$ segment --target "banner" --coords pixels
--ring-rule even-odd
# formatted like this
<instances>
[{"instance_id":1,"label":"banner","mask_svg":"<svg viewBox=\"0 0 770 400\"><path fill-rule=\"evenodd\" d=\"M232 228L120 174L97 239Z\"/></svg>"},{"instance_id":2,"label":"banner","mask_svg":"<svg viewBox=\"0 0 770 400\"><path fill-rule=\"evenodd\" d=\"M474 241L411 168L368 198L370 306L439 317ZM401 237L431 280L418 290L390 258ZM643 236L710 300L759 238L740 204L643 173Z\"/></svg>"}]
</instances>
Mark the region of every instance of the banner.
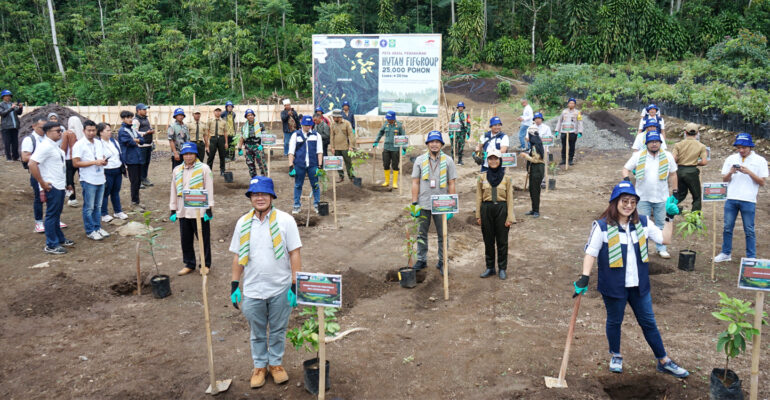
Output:
<instances>
[{"instance_id":1,"label":"banner","mask_svg":"<svg viewBox=\"0 0 770 400\"><path fill-rule=\"evenodd\" d=\"M441 34L373 34L369 35L312 35L313 72L313 100L316 107L323 107L326 111L341 107L342 101L348 101L352 112L358 115L383 115L388 111L394 111L401 116L437 117L438 112L442 49Z\"/></svg>"}]
</instances>

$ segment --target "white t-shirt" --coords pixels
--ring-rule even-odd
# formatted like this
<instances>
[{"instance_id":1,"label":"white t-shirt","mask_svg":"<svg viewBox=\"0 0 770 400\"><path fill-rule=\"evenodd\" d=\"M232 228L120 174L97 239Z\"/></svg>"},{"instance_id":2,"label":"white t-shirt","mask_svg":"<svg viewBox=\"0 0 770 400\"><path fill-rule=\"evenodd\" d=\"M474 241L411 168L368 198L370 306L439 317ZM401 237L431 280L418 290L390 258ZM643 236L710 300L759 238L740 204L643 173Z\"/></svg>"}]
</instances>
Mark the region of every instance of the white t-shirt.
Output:
<instances>
[{"instance_id":1,"label":"white t-shirt","mask_svg":"<svg viewBox=\"0 0 770 400\"><path fill-rule=\"evenodd\" d=\"M43 140L37 147L30 159L38 163L41 175L43 181L48 182L56 189L60 190L64 190L66 186L66 176L65 174L66 168L64 152L56 143L46 136Z\"/></svg>"},{"instance_id":2,"label":"white t-shirt","mask_svg":"<svg viewBox=\"0 0 770 400\"><path fill-rule=\"evenodd\" d=\"M524 107L521 117L522 117L521 125L528 126L532 125L533 123L533 111L532 107L528 104Z\"/></svg>"},{"instance_id":3,"label":"white t-shirt","mask_svg":"<svg viewBox=\"0 0 770 400\"><path fill-rule=\"evenodd\" d=\"M669 177L678 169L673 156L670 152L664 151L659 151L655 157L648 153L646 157L645 169L645 173L641 182L635 182L635 188L637 193L640 197L640 201L646 201L654 203L658 203L665 202L669 195L668 180L660 180L658 176L659 158L663 153L668 158L669 170ZM636 168L641 151L634 153L624 166L625 170L634 171Z\"/></svg>"},{"instance_id":4,"label":"white t-shirt","mask_svg":"<svg viewBox=\"0 0 770 400\"><path fill-rule=\"evenodd\" d=\"M266 299L276 296L288 288L292 283L291 266L288 253L302 246L296 222L291 215L276 209L276 221L286 250L284 255L279 260L275 259L272 240L269 228L269 219L267 215L262 222L255 214L251 226L249 246L249 260L244 269L242 279L244 296L256 299ZM236 224L229 251L239 255L240 239L239 235L244 217L242 216Z\"/></svg>"},{"instance_id":5,"label":"white t-shirt","mask_svg":"<svg viewBox=\"0 0 770 400\"><path fill-rule=\"evenodd\" d=\"M104 143L100 140L95 138L90 142L85 136L83 138L77 141L73 147L72 158L78 158L84 162L99 160L105 158L104 149ZM84 181L93 185L99 185L104 184L106 180L104 174L104 166L98 165L93 165L86 167L80 167L78 172L80 182Z\"/></svg>"},{"instance_id":6,"label":"white t-shirt","mask_svg":"<svg viewBox=\"0 0 770 400\"><path fill-rule=\"evenodd\" d=\"M633 143L632 148L633 150L637 151L641 150L646 147L646 131L637 134ZM667 146L665 136L661 134L661 150L667 150Z\"/></svg>"},{"instance_id":7,"label":"white t-shirt","mask_svg":"<svg viewBox=\"0 0 770 400\"><path fill-rule=\"evenodd\" d=\"M627 224L620 227L626 232L617 232L621 245L627 245L626 255L626 262L625 287L635 287L639 285L638 269L635 249L633 245L628 245L630 243L634 244L638 243L638 239L635 228L629 231L629 226ZM607 232L603 232L596 221L594 221L591 234L585 250L586 254L597 258L604 243L608 242ZM652 241L659 244L663 242L662 230L648 219L648 224L645 230L647 237Z\"/></svg>"},{"instance_id":8,"label":"white t-shirt","mask_svg":"<svg viewBox=\"0 0 770 400\"><path fill-rule=\"evenodd\" d=\"M119 168L122 164L120 157L120 153L119 144L117 148L114 143L108 140L102 140L104 147L104 153L105 157L108 157L108 163L105 167L105 169L114 169Z\"/></svg>"},{"instance_id":9,"label":"white t-shirt","mask_svg":"<svg viewBox=\"0 0 770 400\"><path fill-rule=\"evenodd\" d=\"M750 176L741 172L737 172L732 175L731 181L728 184L727 199L744 201L756 203L756 201L759 185L752 180ZM728 156L723 165L721 171L722 175L727 175L734 164L739 164L744 166L750 170L760 178L768 178L768 167L766 159L752 151L749 156L744 159L737 153Z\"/></svg>"},{"instance_id":10,"label":"white t-shirt","mask_svg":"<svg viewBox=\"0 0 770 400\"><path fill-rule=\"evenodd\" d=\"M22 141L21 146L21 151L24 152L33 153L33 143L32 141L34 137L37 142L34 147L35 151L39 145L44 141L45 136L41 136L37 134L34 130L31 135L26 136Z\"/></svg>"},{"instance_id":11,"label":"white t-shirt","mask_svg":"<svg viewBox=\"0 0 770 400\"><path fill-rule=\"evenodd\" d=\"M308 134L313 131L303 132L305 138L309 141L317 141L316 150L316 154L322 154L323 152L322 138L321 138L320 134L310 135ZM288 153L294 155L296 150L298 140L300 143L302 139L298 137L295 131L291 136L289 144L289 149ZM305 155L305 161L306 165L310 165L310 152L306 150Z\"/></svg>"}]
</instances>

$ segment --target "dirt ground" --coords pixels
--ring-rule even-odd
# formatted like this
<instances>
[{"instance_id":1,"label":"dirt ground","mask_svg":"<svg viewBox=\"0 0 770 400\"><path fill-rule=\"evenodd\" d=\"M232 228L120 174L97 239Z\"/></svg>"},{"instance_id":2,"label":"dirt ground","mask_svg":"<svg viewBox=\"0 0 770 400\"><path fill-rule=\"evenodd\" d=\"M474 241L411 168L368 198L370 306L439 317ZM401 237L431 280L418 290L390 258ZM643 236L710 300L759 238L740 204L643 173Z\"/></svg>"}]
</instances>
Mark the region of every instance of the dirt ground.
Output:
<instances>
[{"instance_id":1,"label":"dirt ground","mask_svg":"<svg viewBox=\"0 0 770 400\"><path fill-rule=\"evenodd\" d=\"M337 186L339 230L330 215L311 228L301 227L303 271L344 274L341 328L366 327L326 347L331 366L331 386L327 398L352 399L707 399L710 369L723 366L723 356L715 350L716 337L724 327L709 314L716 309L719 291L753 301L754 294L736 289L738 262L745 249L741 222L737 222L733 262L717 265L717 282L710 281L711 204L704 209L710 235L688 244L676 238L668 261L652 255L652 294L657 320L669 355L692 373L685 381L655 372L654 357L629 309L623 327L624 374L608 373L604 305L596 290L595 271L580 310L567 377L570 389L545 389L543 376L557 376L572 307L572 283L578 275L591 222L603 209L630 151L597 152L578 147L577 165L557 173L557 190L543 193L540 219L522 216L530 207L528 193L516 192L515 210L518 220L509 233L509 280L477 278L484 268L481 232L473 222L475 164L459 167L460 214L450 221L450 299L444 302L442 281L435 269L437 244L432 228L429 240L429 269L425 281L412 290L386 281L386 273L406 264L401 247L409 194L379 189L373 181L371 163L359 168L365 184L360 190L347 181ZM202 399L208 380L200 275L175 276L182 264L178 228L171 222L154 222L165 229L158 254L161 272L171 275L172 296L158 301L145 288L142 296L131 295L136 239L114 235L100 243L87 240L83 231L79 208L64 207L63 220L71 225L63 231L78 244L66 255L56 257L43 254L44 235L34 233L28 173L17 164L1 164L0 179L8 185L0 195L0 239L6 244L2 253L3 282L0 286L0 379L2 399ZM291 379L287 385L248 389L251 366L248 325L240 312L232 307L229 300L231 254L227 251L236 219L248 210L246 165L242 160L230 165L236 181L229 185L216 175L212 236L213 262L209 290L217 379L232 378L234 383L222 399L312 399L302 385L302 361L315 356L287 347L284 363ZM158 218L166 219L171 170L167 159L152 163L150 178L156 185L141 192L142 200ZM272 165L278 194L277 208L290 210L293 180L286 173L286 160L279 156ZM756 220L759 255L770 254L767 227L770 210L767 188L760 191ZM714 161L702 170L704 181L717 181L722 161L729 151L721 138L713 138ZM760 398L770 398L770 341L764 340L760 370ZM694 273L677 270L677 252L686 246L699 252ZM730 363L748 387L750 355ZM639 115L629 111L612 113L629 124ZM516 182L525 182L524 166L510 170ZM141 255L144 272L154 274L148 254ZM717 206L717 240L721 241L722 209ZM129 203L127 180L123 188L124 205ZM293 313L289 328L297 326L297 311ZM374 177L381 180L381 166L378 161ZM49 267L30 268L48 260ZM503 114L511 122L516 116Z\"/></svg>"}]
</instances>

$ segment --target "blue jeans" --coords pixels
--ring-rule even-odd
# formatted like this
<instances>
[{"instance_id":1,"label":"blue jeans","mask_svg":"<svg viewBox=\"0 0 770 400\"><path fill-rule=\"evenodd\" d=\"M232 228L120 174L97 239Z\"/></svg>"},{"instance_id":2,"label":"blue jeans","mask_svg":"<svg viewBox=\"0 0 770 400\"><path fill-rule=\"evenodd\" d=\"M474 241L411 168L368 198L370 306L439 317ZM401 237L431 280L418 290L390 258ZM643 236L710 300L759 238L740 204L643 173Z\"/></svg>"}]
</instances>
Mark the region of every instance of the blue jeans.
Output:
<instances>
[{"instance_id":1,"label":"blue jeans","mask_svg":"<svg viewBox=\"0 0 770 400\"><path fill-rule=\"evenodd\" d=\"M314 205L318 205L320 201L320 188L317 182L318 179L316 175L317 167L307 167L299 165L295 163L295 170L296 174L295 178L294 195L294 207L301 207L301 202L302 190L306 174L310 181L312 191L314 200Z\"/></svg>"},{"instance_id":2,"label":"blue jeans","mask_svg":"<svg viewBox=\"0 0 770 400\"><path fill-rule=\"evenodd\" d=\"M122 212L122 209L120 199L120 191L122 183L122 175L119 168L114 168L112 169L105 169L105 175L106 181L104 187L105 188L101 205L101 215L104 216L109 214L108 209L108 201L112 200L113 210L115 214Z\"/></svg>"},{"instance_id":3,"label":"blue jeans","mask_svg":"<svg viewBox=\"0 0 770 400\"><path fill-rule=\"evenodd\" d=\"M756 257L756 240L754 228L755 212L756 204L751 202L727 199L725 203L724 208L724 223L722 248L721 252L727 255L731 255L732 245L733 231L738 212L740 212L742 219L744 231L746 238L746 258L752 258Z\"/></svg>"},{"instance_id":4,"label":"blue jeans","mask_svg":"<svg viewBox=\"0 0 770 400\"><path fill-rule=\"evenodd\" d=\"M663 229L666 213L665 208L666 202L654 203L647 201L638 201L637 210L640 215L644 215L648 217L653 217L654 224L659 228ZM656 243L656 247L658 252L666 251L667 249L666 245Z\"/></svg>"},{"instance_id":5,"label":"blue jeans","mask_svg":"<svg viewBox=\"0 0 770 400\"><path fill-rule=\"evenodd\" d=\"M34 217L36 222L43 222L43 214L42 203L40 200L40 190L38 182L30 175L30 185L32 186L34 194L33 207Z\"/></svg>"},{"instance_id":6,"label":"blue jeans","mask_svg":"<svg viewBox=\"0 0 770 400\"><path fill-rule=\"evenodd\" d=\"M46 246L53 249L63 244L66 239L60 227L60 219L63 208L64 196L64 190L60 190L53 188L46 193L46 212L44 224L45 228Z\"/></svg>"},{"instance_id":7,"label":"blue jeans","mask_svg":"<svg viewBox=\"0 0 770 400\"><path fill-rule=\"evenodd\" d=\"M284 132L283 138L284 144L284 156L287 156L289 151L289 144L292 133L288 133Z\"/></svg>"},{"instance_id":8,"label":"blue jeans","mask_svg":"<svg viewBox=\"0 0 770 400\"><path fill-rule=\"evenodd\" d=\"M269 366L282 366L282 358L284 354L287 328L291 309L287 299L288 286L284 291L273 297L266 299L256 299L244 296L241 304L242 312L250 325L250 345L254 368L263 368Z\"/></svg>"},{"instance_id":9,"label":"blue jeans","mask_svg":"<svg viewBox=\"0 0 770 400\"><path fill-rule=\"evenodd\" d=\"M528 148L526 140L525 141L527 131L530 126L531 125L521 125L520 128L518 135L520 143L520 147L523 148Z\"/></svg>"},{"instance_id":10,"label":"blue jeans","mask_svg":"<svg viewBox=\"0 0 770 400\"><path fill-rule=\"evenodd\" d=\"M615 298L603 296L607 314L606 323L606 334L608 341L610 353L620 355L621 333L621 326L623 321L626 303L630 305L648 343L657 359L662 359L666 357L666 352L664 348L660 334L656 324L654 313L652 307L651 295L648 293L644 296L640 295L638 287L625 288L626 298Z\"/></svg>"},{"instance_id":11,"label":"blue jeans","mask_svg":"<svg viewBox=\"0 0 770 400\"><path fill-rule=\"evenodd\" d=\"M98 185L91 184L85 181L81 181L82 193L83 199L82 216L86 233L89 234L94 231L98 231L100 228L102 201L104 194L104 184Z\"/></svg>"}]
</instances>

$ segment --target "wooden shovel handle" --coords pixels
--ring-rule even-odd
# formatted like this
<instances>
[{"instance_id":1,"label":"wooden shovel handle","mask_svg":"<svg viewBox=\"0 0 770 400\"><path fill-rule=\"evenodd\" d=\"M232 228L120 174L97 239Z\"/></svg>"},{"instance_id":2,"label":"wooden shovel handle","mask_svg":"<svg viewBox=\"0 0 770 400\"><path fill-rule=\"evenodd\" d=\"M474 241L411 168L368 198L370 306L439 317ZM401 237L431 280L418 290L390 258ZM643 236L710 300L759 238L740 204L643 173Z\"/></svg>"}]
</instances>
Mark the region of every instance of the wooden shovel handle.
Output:
<instances>
[{"instance_id":1,"label":"wooden shovel handle","mask_svg":"<svg viewBox=\"0 0 770 400\"><path fill-rule=\"evenodd\" d=\"M577 318L582 295L578 295L576 298L569 326L563 357L558 379L559 379L559 382L563 382L565 378L568 362L569 360L570 350L574 334L574 330Z\"/></svg>"}]
</instances>

